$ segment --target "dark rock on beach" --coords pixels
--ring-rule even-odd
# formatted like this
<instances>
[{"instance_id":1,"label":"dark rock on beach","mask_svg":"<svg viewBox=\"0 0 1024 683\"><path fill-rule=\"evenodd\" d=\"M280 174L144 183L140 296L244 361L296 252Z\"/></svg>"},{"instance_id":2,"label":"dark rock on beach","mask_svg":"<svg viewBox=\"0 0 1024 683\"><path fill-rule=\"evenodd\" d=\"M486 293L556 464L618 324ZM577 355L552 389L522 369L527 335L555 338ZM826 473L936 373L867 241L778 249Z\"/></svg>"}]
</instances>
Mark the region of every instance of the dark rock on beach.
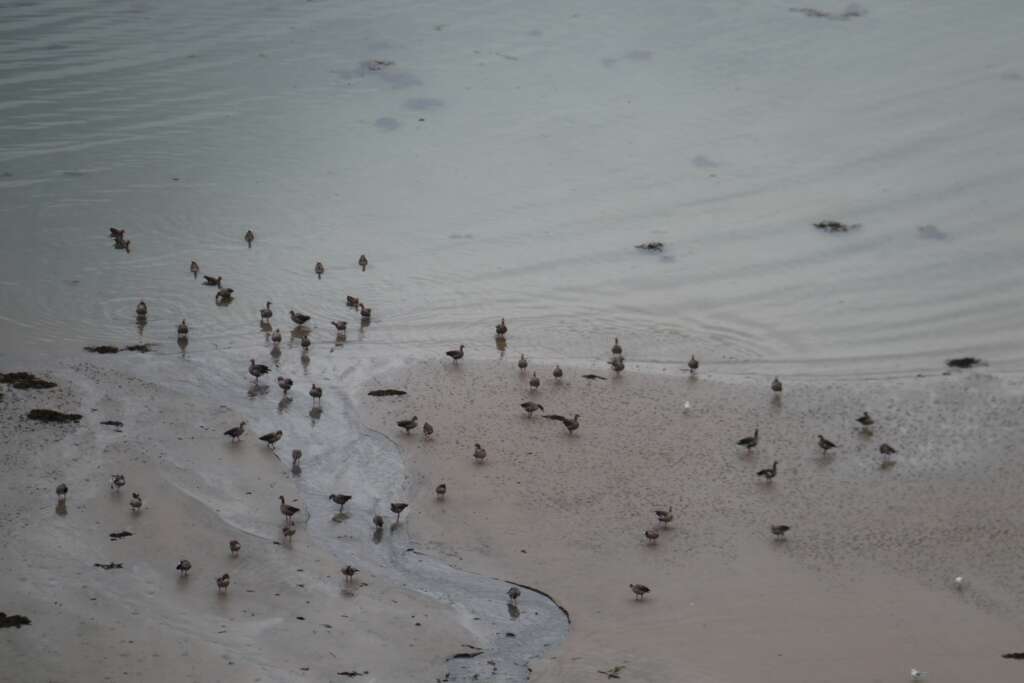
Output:
<instances>
[{"instance_id":1,"label":"dark rock on beach","mask_svg":"<svg viewBox=\"0 0 1024 683\"><path fill-rule=\"evenodd\" d=\"M32 409L27 416L29 419L47 422L77 422L82 418L82 414L64 413L48 409Z\"/></svg>"},{"instance_id":2,"label":"dark rock on beach","mask_svg":"<svg viewBox=\"0 0 1024 683\"><path fill-rule=\"evenodd\" d=\"M963 357L947 360L946 364L948 367L961 368L970 368L982 364L982 360L974 357Z\"/></svg>"}]
</instances>

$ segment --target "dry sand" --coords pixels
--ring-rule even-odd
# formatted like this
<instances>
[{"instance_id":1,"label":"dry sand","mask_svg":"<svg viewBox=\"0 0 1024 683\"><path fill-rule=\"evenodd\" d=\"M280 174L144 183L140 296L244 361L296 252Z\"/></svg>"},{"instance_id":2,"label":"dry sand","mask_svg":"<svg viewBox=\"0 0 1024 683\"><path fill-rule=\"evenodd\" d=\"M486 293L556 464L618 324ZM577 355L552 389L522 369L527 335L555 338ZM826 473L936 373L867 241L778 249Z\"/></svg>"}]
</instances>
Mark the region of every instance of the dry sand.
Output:
<instances>
[{"instance_id":1,"label":"dry sand","mask_svg":"<svg viewBox=\"0 0 1024 683\"><path fill-rule=\"evenodd\" d=\"M0 557L0 611L28 615L31 626L0 630L0 681L292 681L305 680L412 681L443 674L445 657L459 650L467 635L437 603L378 579L365 566L350 590L343 590L340 562L312 543L301 520L291 548L282 544L278 494L293 502L296 489L285 468L251 433L245 442L233 445L221 433L240 419L228 410L136 380L84 366L55 374L61 388L36 392L4 389L0 418L4 441L0 467L5 485L0 510L5 550ZM84 413L79 426L35 424L22 419L29 408L42 406ZM55 509L55 486L62 481L71 486L65 509ZM118 494L109 490L109 476L117 471L127 476L127 486ZM146 506L135 516L128 510L131 491L140 492ZM228 593L218 596L214 578L226 572L232 576ZM182 557L194 565L190 577L180 579L174 568ZM234 537L242 543L240 557L231 558L227 542ZM123 432L98 423L107 418L124 422ZM134 535L112 542L108 534L124 530ZM123 569L103 570L93 564L123 563ZM370 672L357 679L337 676L346 671Z\"/></svg>"},{"instance_id":2,"label":"dry sand","mask_svg":"<svg viewBox=\"0 0 1024 683\"><path fill-rule=\"evenodd\" d=\"M895 681L908 679L912 667L928 671L930 681L1021 681L1024 663L1001 658L1004 653L1024 650L1024 565L1021 455L1022 382L971 371L928 377L841 382L788 380L782 398L774 398L765 378L716 380L707 367L693 380L673 370L640 374L631 365L620 378L600 367L608 381L582 379L583 369L569 369L560 385L551 379L550 366L536 367L544 385L532 393L509 352L505 360L490 362L421 362L376 379L371 388L394 386L409 391L406 397L365 400L365 420L404 447L419 491L408 514L409 533L422 547L462 568L536 586L551 594L573 617L569 638L555 654L534 666L535 681L591 681L604 678L595 672L622 665L621 681L702 681ZM560 423L525 416L518 405L527 398L542 403L549 413L581 414L581 429L572 437ZM404 435L393 422L415 414L436 426L434 439ZM653 509L673 505L676 517L655 545L647 545L643 530L657 525ZM749 456L733 444L760 426L761 445ZM899 449L893 468L879 468L882 441ZM854 419L867 409L878 421L873 434L863 434ZM834 455L823 458L815 443L820 432L840 445ZM768 486L754 472L779 460L779 477ZM779 522L793 526L786 542L773 541L768 527ZM627 585L637 581L653 589L645 601L635 602ZM489 456L482 466L472 461L473 442L484 444ZM432 489L442 480L449 486L446 500L436 501ZM967 578L960 592L951 583L958 574ZM520 603L544 599L528 592Z\"/></svg>"}]
</instances>

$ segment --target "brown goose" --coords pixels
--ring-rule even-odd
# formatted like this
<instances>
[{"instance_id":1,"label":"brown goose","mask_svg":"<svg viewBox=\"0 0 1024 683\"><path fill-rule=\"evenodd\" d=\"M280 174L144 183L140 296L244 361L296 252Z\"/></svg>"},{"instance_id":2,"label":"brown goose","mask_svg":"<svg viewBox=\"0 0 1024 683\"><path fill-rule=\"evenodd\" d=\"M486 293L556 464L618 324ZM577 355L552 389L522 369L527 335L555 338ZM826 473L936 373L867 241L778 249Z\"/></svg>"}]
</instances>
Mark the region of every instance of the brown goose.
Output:
<instances>
[{"instance_id":1,"label":"brown goose","mask_svg":"<svg viewBox=\"0 0 1024 683\"><path fill-rule=\"evenodd\" d=\"M500 337L504 337L508 330L504 318L502 318L499 324L495 328L496 332L496 336Z\"/></svg>"},{"instance_id":2,"label":"brown goose","mask_svg":"<svg viewBox=\"0 0 1024 683\"><path fill-rule=\"evenodd\" d=\"M277 383L279 387L282 391L284 396L287 397L289 391L293 385L293 380L285 377L279 376L277 379Z\"/></svg>"},{"instance_id":3,"label":"brown goose","mask_svg":"<svg viewBox=\"0 0 1024 683\"><path fill-rule=\"evenodd\" d=\"M612 356L617 356L622 354L622 348L617 337L615 337L613 345L611 349Z\"/></svg>"},{"instance_id":4,"label":"brown goose","mask_svg":"<svg viewBox=\"0 0 1024 683\"><path fill-rule=\"evenodd\" d=\"M237 557L241 548L241 544L236 540L231 540L229 543L229 548L231 555Z\"/></svg>"},{"instance_id":5,"label":"brown goose","mask_svg":"<svg viewBox=\"0 0 1024 683\"><path fill-rule=\"evenodd\" d=\"M785 534L789 531L791 527L787 525L771 525L771 532L775 537L776 540L782 540L785 538Z\"/></svg>"},{"instance_id":6,"label":"brown goose","mask_svg":"<svg viewBox=\"0 0 1024 683\"><path fill-rule=\"evenodd\" d=\"M245 429L246 421L241 421L237 427L230 428L224 432L224 435L230 436L233 441L238 441L244 433Z\"/></svg>"},{"instance_id":7,"label":"brown goose","mask_svg":"<svg viewBox=\"0 0 1024 683\"><path fill-rule=\"evenodd\" d=\"M300 344L303 354L308 354L309 349L311 346L311 342L308 335L303 335L301 339Z\"/></svg>"},{"instance_id":8,"label":"brown goose","mask_svg":"<svg viewBox=\"0 0 1024 683\"><path fill-rule=\"evenodd\" d=\"M433 437L434 431L434 427L428 422L424 422L422 429L423 433L425 439L429 439Z\"/></svg>"},{"instance_id":9,"label":"brown goose","mask_svg":"<svg viewBox=\"0 0 1024 683\"><path fill-rule=\"evenodd\" d=\"M221 286L222 278L221 276L214 277L206 275L204 275L204 285L209 286L215 286L219 288Z\"/></svg>"},{"instance_id":10,"label":"brown goose","mask_svg":"<svg viewBox=\"0 0 1024 683\"><path fill-rule=\"evenodd\" d=\"M571 436L579 427L579 414L575 414L572 419L564 419L563 423Z\"/></svg>"},{"instance_id":11,"label":"brown goose","mask_svg":"<svg viewBox=\"0 0 1024 683\"><path fill-rule=\"evenodd\" d=\"M196 260L192 260L190 266L190 271L193 275L196 279L200 270L199 265Z\"/></svg>"},{"instance_id":12,"label":"brown goose","mask_svg":"<svg viewBox=\"0 0 1024 683\"><path fill-rule=\"evenodd\" d=\"M314 383L309 391L309 394L315 403L319 404L322 397L322 388L318 386Z\"/></svg>"},{"instance_id":13,"label":"brown goose","mask_svg":"<svg viewBox=\"0 0 1024 683\"><path fill-rule=\"evenodd\" d=\"M450 350L446 352L447 356L453 359L453 362L456 363L464 357L464 345L460 345L459 349L455 350Z\"/></svg>"},{"instance_id":14,"label":"brown goose","mask_svg":"<svg viewBox=\"0 0 1024 683\"><path fill-rule=\"evenodd\" d=\"M350 295L346 295L346 306L354 308L358 308L360 304L359 298Z\"/></svg>"},{"instance_id":15,"label":"brown goose","mask_svg":"<svg viewBox=\"0 0 1024 683\"><path fill-rule=\"evenodd\" d=\"M410 419L396 421L397 426L405 430L408 435L418 424L418 419L415 415Z\"/></svg>"},{"instance_id":16,"label":"brown goose","mask_svg":"<svg viewBox=\"0 0 1024 683\"><path fill-rule=\"evenodd\" d=\"M666 527L672 522L674 518L673 508L671 505L667 510L657 509L655 511L656 517L661 524Z\"/></svg>"},{"instance_id":17,"label":"brown goose","mask_svg":"<svg viewBox=\"0 0 1024 683\"><path fill-rule=\"evenodd\" d=\"M396 523L400 522L400 516L403 511L408 507L408 503L390 503L390 511L396 514Z\"/></svg>"},{"instance_id":18,"label":"brown goose","mask_svg":"<svg viewBox=\"0 0 1024 683\"><path fill-rule=\"evenodd\" d=\"M293 471L299 467L299 463L303 455L301 449L293 449L291 455L292 459L292 463Z\"/></svg>"},{"instance_id":19,"label":"brown goose","mask_svg":"<svg viewBox=\"0 0 1024 683\"><path fill-rule=\"evenodd\" d=\"M233 288L220 288L215 295L215 302L221 304L225 304L230 303L233 299Z\"/></svg>"},{"instance_id":20,"label":"brown goose","mask_svg":"<svg viewBox=\"0 0 1024 683\"><path fill-rule=\"evenodd\" d=\"M648 529L643 533L650 544L655 544L659 538L660 534L656 529Z\"/></svg>"},{"instance_id":21,"label":"brown goose","mask_svg":"<svg viewBox=\"0 0 1024 683\"><path fill-rule=\"evenodd\" d=\"M343 511L345 505L353 496L346 494L335 493L337 494L329 494L329 500L335 504L339 505L339 512Z\"/></svg>"},{"instance_id":22,"label":"brown goose","mask_svg":"<svg viewBox=\"0 0 1024 683\"><path fill-rule=\"evenodd\" d=\"M272 343L276 346L280 344L283 338L281 333L279 329L275 329L271 336Z\"/></svg>"},{"instance_id":23,"label":"brown goose","mask_svg":"<svg viewBox=\"0 0 1024 683\"><path fill-rule=\"evenodd\" d=\"M361 319L364 321L370 321L372 314L372 309L360 303L359 306Z\"/></svg>"},{"instance_id":24,"label":"brown goose","mask_svg":"<svg viewBox=\"0 0 1024 683\"><path fill-rule=\"evenodd\" d=\"M255 238L254 233L252 229L248 229L244 235L244 239L247 243L250 249Z\"/></svg>"},{"instance_id":25,"label":"brown goose","mask_svg":"<svg viewBox=\"0 0 1024 683\"><path fill-rule=\"evenodd\" d=\"M343 568L341 573L345 576L345 582L347 583L352 581L356 573L360 571L350 565L347 565Z\"/></svg>"},{"instance_id":26,"label":"brown goose","mask_svg":"<svg viewBox=\"0 0 1024 683\"><path fill-rule=\"evenodd\" d=\"M777 393L781 393L783 389L783 386L777 375L773 380L771 384L771 388L773 392Z\"/></svg>"},{"instance_id":27,"label":"brown goose","mask_svg":"<svg viewBox=\"0 0 1024 683\"><path fill-rule=\"evenodd\" d=\"M275 445L282 437L284 433L280 430L276 430L278 431L268 433L263 435L259 437L259 440L264 441L272 451L275 447Z\"/></svg>"},{"instance_id":28,"label":"brown goose","mask_svg":"<svg viewBox=\"0 0 1024 683\"><path fill-rule=\"evenodd\" d=\"M140 301L136 308L136 316L140 318L145 318L148 314L148 307L144 301Z\"/></svg>"},{"instance_id":29,"label":"brown goose","mask_svg":"<svg viewBox=\"0 0 1024 683\"><path fill-rule=\"evenodd\" d=\"M123 240L127 232L123 229L119 229L112 227L109 230L109 235L111 239L118 240Z\"/></svg>"},{"instance_id":30,"label":"brown goose","mask_svg":"<svg viewBox=\"0 0 1024 683\"><path fill-rule=\"evenodd\" d=\"M311 319L310 316L300 313L296 312L293 310L289 310L289 314L291 319L296 325L301 326L308 322Z\"/></svg>"},{"instance_id":31,"label":"brown goose","mask_svg":"<svg viewBox=\"0 0 1024 683\"><path fill-rule=\"evenodd\" d=\"M537 390L540 386L540 379L536 376L536 372L534 372L530 380L529 379L529 384L532 390Z\"/></svg>"},{"instance_id":32,"label":"brown goose","mask_svg":"<svg viewBox=\"0 0 1024 683\"><path fill-rule=\"evenodd\" d=\"M759 428L756 428L753 436L744 437L737 441L737 445L746 448L748 452L757 446L759 441Z\"/></svg>"},{"instance_id":33,"label":"brown goose","mask_svg":"<svg viewBox=\"0 0 1024 683\"><path fill-rule=\"evenodd\" d=\"M228 573L226 573L221 576L216 578L216 584L219 592L226 592L230 584L230 577Z\"/></svg>"},{"instance_id":34,"label":"brown goose","mask_svg":"<svg viewBox=\"0 0 1024 683\"><path fill-rule=\"evenodd\" d=\"M896 454L897 450L887 443L883 443L878 449L882 456L882 468L888 468L893 464L892 455Z\"/></svg>"},{"instance_id":35,"label":"brown goose","mask_svg":"<svg viewBox=\"0 0 1024 683\"><path fill-rule=\"evenodd\" d=\"M699 363L693 354L688 362L688 367L691 374L695 373L699 367Z\"/></svg>"},{"instance_id":36,"label":"brown goose","mask_svg":"<svg viewBox=\"0 0 1024 683\"><path fill-rule=\"evenodd\" d=\"M650 593L650 588L642 584L629 584L630 588L634 594L636 600L642 600L646 594Z\"/></svg>"},{"instance_id":37,"label":"brown goose","mask_svg":"<svg viewBox=\"0 0 1024 683\"><path fill-rule=\"evenodd\" d=\"M525 372L528 366L528 362L524 354L521 353L521 356L518 362L518 366L521 372Z\"/></svg>"},{"instance_id":38,"label":"brown goose","mask_svg":"<svg viewBox=\"0 0 1024 683\"><path fill-rule=\"evenodd\" d=\"M131 240L116 240L114 245L115 249L122 250L126 251L126 253L130 253L130 246Z\"/></svg>"},{"instance_id":39,"label":"brown goose","mask_svg":"<svg viewBox=\"0 0 1024 683\"><path fill-rule=\"evenodd\" d=\"M552 372L553 377L556 381L560 381L563 376L563 372L559 365L556 365Z\"/></svg>"},{"instance_id":40,"label":"brown goose","mask_svg":"<svg viewBox=\"0 0 1024 683\"><path fill-rule=\"evenodd\" d=\"M818 437L818 446L823 450L823 454L827 454L829 450L837 447L836 444L827 439L819 434Z\"/></svg>"},{"instance_id":41,"label":"brown goose","mask_svg":"<svg viewBox=\"0 0 1024 683\"><path fill-rule=\"evenodd\" d=\"M361 270L365 272L366 268L368 264L368 260L365 253L358 258L358 263L361 268Z\"/></svg>"},{"instance_id":42,"label":"brown goose","mask_svg":"<svg viewBox=\"0 0 1024 683\"><path fill-rule=\"evenodd\" d=\"M435 493L437 498L442 499L446 496L447 488L446 483L440 483L435 489Z\"/></svg>"},{"instance_id":43,"label":"brown goose","mask_svg":"<svg viewBox=\"0 0 1024 683\"><path fill-rule=\"evenodd\" d=\"M474 444L474 449L473 456L477 464L482 464L487 457L487 453L485 449L478 443Z\"/></svg>"},{"instance_id":44,"label":"brown goose","mask_svg":"<svg viewBox=\"0 0 1024 683\"><path fill-rule=\"evenodd\" d=\"M260 309L260 318L261 322L269 323L270 319L272 318L273 314L271 307L272 302L267 300L265 308Z\"/></svg>"},{"instance_id":45,"label":"brown goose","mask_svg":"<svg viewBox=\"0 0 1024 683\"><path fill-rule=\"evenodd\" d=\"M130 507L133 512L140 512L143 504L143 502L141 497L138 493L134 492L131 495Z\"/></svg>"},{"instance_id":46,"label":"brown goose","mask_svg":"<svg viewBox=\"0 0 1024 683\"><path fill-rule=\"evenodd\" d=\"M324 265L319 261L315 263L314 271L319 279L317 280L321 279L325 271Z\"/></svg>"},{"instance_id":47,"label":"brown goose","mask_svg":"<svg viewBox=\"0 0 1024 683\"><path fill-rule=\"evenodd\" d=\"M65 483L60 483L56 488L56 493L58 498L58 502L62 502L66 500L66 498L68 491L68 487Z\"/></svg>"},{"instance_id":48,"label":"brown goose","mask_svg":"<svg viewBox=\"0 0 1024 683\"><path fill-rule=\"evenodd\" d=\"M862 427L865 431L869 431L870 427L874 424L874 420L866 410L861 417L856 418L856 420Z\"/></svg>"},{"instance_id":49,"label":"brown goose","mask_svg":"<svg viewBox=\"0 0 1024 683\"><path fill-rule=\"evenodd\" d=\"M532 401L527 401L520 404L521 406L528 415L528 416L532 418L534 412L538 410L543 412L544 410L543 406L539 404Z\"/></svg>"},{"instance_id":50,"label":"brown goose","mask_svg":"<svg viewBox=\"0 0 1024 683\"><path fill-rule=\"evenodd\" d=\"M625 368L624 358L621 355L613 357L608 363L617 374L620 374Z\"/></svg>"},{"instance_id":51,"label":"brown goose","mask_svg":"<svg viewBox=\"0 0 1024 683\"><path fill-rule=\"evenodd\" d=\"M335 328L339 335L346 333L347 329L347 321L337 320L339 321L331 321L331 323Z\"/></svg>"},{"instance_id":52,"label":"brown goose","mask_svg":"<svg viewBox=\"0 0 1024 683\"><path fill-rule=\"evenodd\" d=\"M300 509L291 505L287 504L283 495L279 495L280 504L279 509L286 518L287 520L291 520L294 515L300 511Z\"/></svg>"},{"instance_id":53,"label":"brown goose","mask_svg":"<svg viewBox=\"0 0 1024 683\"><path fill-rule=\"evenodd\" d=\"M372 519L374 525L377 529L381 529L383 527L384 521L383 517L379 514L375 514Z\"/></svg>"},{"instance_id":54,"label":"brown goose","mask_svg":"<svg viewBox=\"0 0 1024 683\"><path fill-rule=\"evenodd\" d=\"M257 364L254 359L250 359L249 374L255 378L255 381L258 385L260 377L270 372L269 367L263 364Z\"/></svg>"},{"instance_id":55,"label":"brown goose","mask_svg":"<svg viewBox=\"0 0 1024 683\"><path fill-rule=\"evenodd\" d=\"M126 485L126 477L122 474L116 474L111 476L111 489L115 491L115 492L119 492L122 487Z\"/></svg>"},{"instance_id":56,"label":"brown goose","mask_svg":"<svg viewBox=\"0 0 1024 683\"><path fill-rule=\"evenodd\" d=\"M179 561L176 569L182 577L187 577L190 570L191 570L192 566L189 560L183 559Z\"/></svg>"},{"instance_id":57,"label":"brown goose","mask_svg":"<svg viewBox=\"0 0 1024 683\"><path fill-rule=\"evenodd\" d=\"M187 337L189 333L189 329L185 319L183 319L179 325L177 331L178 337Z\"/></svg>"},{"instance_id":58,"label":"brown goose","mask_svg":"<svg viewBox=\"0 0 1024 683\"><path fill-rule=\"evenodd\" d=\"M521 594L520 590L517 586L513 586L508 589L507 594L511 603L515 605L517 601Z\"/></svg>"},{"instance_id":59,"label":"brown goose","mask_svg":"<svg viewBox=\"0 0 1024 683\"><path fill-rule=\"evenodd\" d=\"M766 481L770 483L774 479L777 474L777 469L778 461L774 461L772 467L759 470L755 476L764 477Z\"/></svg>"}]
</instances>

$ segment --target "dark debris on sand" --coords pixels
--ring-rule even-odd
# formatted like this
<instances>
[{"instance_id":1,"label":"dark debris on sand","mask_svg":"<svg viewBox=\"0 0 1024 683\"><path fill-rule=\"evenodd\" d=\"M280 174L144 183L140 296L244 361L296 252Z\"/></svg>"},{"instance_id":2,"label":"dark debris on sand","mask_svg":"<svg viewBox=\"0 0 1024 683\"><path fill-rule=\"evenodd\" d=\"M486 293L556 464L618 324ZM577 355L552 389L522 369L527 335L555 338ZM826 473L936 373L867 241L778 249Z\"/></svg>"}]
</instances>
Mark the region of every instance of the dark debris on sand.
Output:
<instances>
[{"instance_id":1,"label":"dark debris on sand","mask_svg":"<svg viewBox=\"0 0 1024 683\"><path fill-rule=\"evenodd\" d=\"M635 245L635 248L643 250L661 252L664 248L664 243L659 241L651 241Z\"/></svg>"},{"instance_id":2,"label":"dark debris on sand","mask_svg":"<svg viewBox=\"0 0 1024 683\"><path fill-rule=\"evenodd\" d=\"M406 395L407 392L402 390L392 389L380 389L376 390L368 391L368 395L374 397L395 396L399 396Z\"/></svg>"},{"instance_id":3,"label":"dark debris on sand","mask_svg":"<svg viewBox=\"0 0 1024 683\"><path fill-rule=\"evenodd\" d=\"M11 373L0 373L0 383L10 384L14 389L46 389L56 387L56 383L39 378L32 374L27 372L13 372Z\"/></svg>"},{"instance_id":4,"label":"dark debris on sand","mask_svg":"<svg viewBox=\"0 0 1024 683\"><path fill-rule=\"evenodd\" d=\"M118 532L111 532L109 535L111 540L114 541L123 538L128 537L133 535L132 532L126 531L122 531Z\"/></svg>"},{"instance_id":5,"label":"dark debris on sand","mask_svg":"<svg viewBox=\"0 0 1024 683\"><path fill-rule=\"evenodd\" d=\"M369 671L361 671L363 672L352 670L354 671L347 671L337 672L338 676L348 677L352 678L360 676L368 675Z\"/></svg>"},{"instance_id":6,"label":"dark debris on sand","mask_svg":"<svg viewBox=\"0 0 1024 683\"><path fill-rule=\"evenodd\" d=\"M151 352L151 346L148 342L141 344L134 344L126 346L122 349L115 346L110 345L88 346L83 348L87 351L99 354L113 354L118 353L122 350L126 351L133 351L143 353Z\"/></svg>"},{"instance_id":7,"label":"dark debris on sand","mask_svg":"<svg viewBox=\"0 0 1024 683\"><path fill-rule=\"evenodd\" d=\"M105 570L120 569L124 568L122 563L111 562L106 564L94 563L94 566Z\"/></svg>"},{"instance_id":8,"label":"dark debris on sand","mask_svg":"<svg viewBox=\"0 0 1024 683\"><path fill-rule=\"evenodd\" d=\"M946 364L948 367L959 368L970 368L983 363L983 360L973 357L963 357L947 360Z\"/></svg>"},{"instance_id":9,"label":"dark debris on sand","mask_svg":"<svg viewBox=\"0 0 1024 683\"><path fill-rule=\"evenodd\" d=\"M101 425L110 426L119 428L123 427L123 422L115 420L106 420L100 422Z\"/></svg>"},{"instance_id":10,"label":"dark debris on sand","mask_svg":"<svg viewBox=\"0 0 1024 683\"><path fill-rule=\"evenodd\" d=\"M32 409L27 415L28 419L46 422L77 422L82 418L82 414L64 413L58 411L47 409Z\"/></svg>"},{"instance_id":11,"label":"dark debris on sand","mask_svg":"<svg viewBox=\"0 0 1024 683\"><path fill-rule=\"evenodd\" d=\"M30 619L22 615L15 614L9 615L3 612L0 612L0 628L7 628L12 627L19 628L22 626L31 624Z\"/></svg>"},{"instance_id":12,"label":"dark debris on sand","mask_svg":"<svg viewBox=\"0 0 1024 683\"><path fill-rule=\"evenodd\" d=\"M847 232L861 227L860 224L846 224L839 221L831 220L823 220L812 224L815 227L830 233Z\"/></svg>"},{"instance_id":13,"label":"dark debris on sand","mask_svg":"<svg viewBox=\"0 0 1024 683\"><path fill-rule=\"evenodd\" d=\"M1002 655L1002 658L1009 659L1020 660L1024 660L1024 652L1016 652L1012 653L1009 653Z\"/></svg>"},{"instance_id":14,"label":"dark debris on sand","mask_svg":"<svg viewBox=\"0 0 1024 683\"><path fill-rule=\"evenodd\" d=\"M862 17L867 13L865 9L855 4L850 4L843 12L830 12L813 8L790 8L791 12L799 13L812 18L818 18L842 21Z\"/></svg>"}]
</instances>

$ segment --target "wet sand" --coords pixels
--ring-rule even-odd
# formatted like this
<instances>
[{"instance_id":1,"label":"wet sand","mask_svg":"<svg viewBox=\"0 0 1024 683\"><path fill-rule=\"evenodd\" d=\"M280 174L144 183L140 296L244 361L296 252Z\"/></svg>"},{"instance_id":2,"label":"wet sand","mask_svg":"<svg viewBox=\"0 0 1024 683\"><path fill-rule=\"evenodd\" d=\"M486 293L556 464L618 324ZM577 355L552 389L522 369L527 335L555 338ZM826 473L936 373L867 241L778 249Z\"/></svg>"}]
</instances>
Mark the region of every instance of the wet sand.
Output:
<instances>
[{"instance_id":1,"label":"wet sand","mask_svg":"<svg viewBox=\"0 0 1024 683\"><path fill-rule=\"evenodd\" d=\"M550 366L536 368L545 381L532 393L509 353L507 362L420 362L377 379L369 388L392 386L408 390L408 396L364 401L366 422L400 443L417 478L408 524L411 537L458 567L542 588L572 615L571 635L554 656L532 666L538 681L590 681L602 678L594 672L623 664L623 681L831 681L904 680L914 666L936 681L1019 681L1024 668L1000 655L1024 649L1024 580L1020 539L1024 516L1019 504L1021 382L973 371L910 379L833 383L788 381L778 401L764 380L717 378L709 367L692 380L675 369L643 375L629 369L618 379L605 369L568 369L561 385L550 379ZM572 437L560 423L526 416L517 404L530 398L552 412L582 415L580 430ZM436 426L434 439L404 435L393 422L414 414ZM642 532L657 525L653 510L673 505L676 519L652 546ZM761 443L749 457L734 443L760 426ZM899 449L893 468L881 468L878 447L884 441ZM877 421L873 435L863 434L854 418L868 409ZM815 443L820 432L840 445L835 454L823 458ZM638 581L653 589L643 602L635 602L627 585ZM778 477L769 486L754 474L780 460ZM793 526L786 541L774 542L768 526L783 523ZM489 451L484 465L472 462L475 441ZM437 501L432 490L442 480L449 486L445 500ZM607 381L581 379L586 370L610 377ZM967 578L962 592L952 586L958 574ZM527 591L520 606L543 599Z\"/></svg>"}]
</instances>

